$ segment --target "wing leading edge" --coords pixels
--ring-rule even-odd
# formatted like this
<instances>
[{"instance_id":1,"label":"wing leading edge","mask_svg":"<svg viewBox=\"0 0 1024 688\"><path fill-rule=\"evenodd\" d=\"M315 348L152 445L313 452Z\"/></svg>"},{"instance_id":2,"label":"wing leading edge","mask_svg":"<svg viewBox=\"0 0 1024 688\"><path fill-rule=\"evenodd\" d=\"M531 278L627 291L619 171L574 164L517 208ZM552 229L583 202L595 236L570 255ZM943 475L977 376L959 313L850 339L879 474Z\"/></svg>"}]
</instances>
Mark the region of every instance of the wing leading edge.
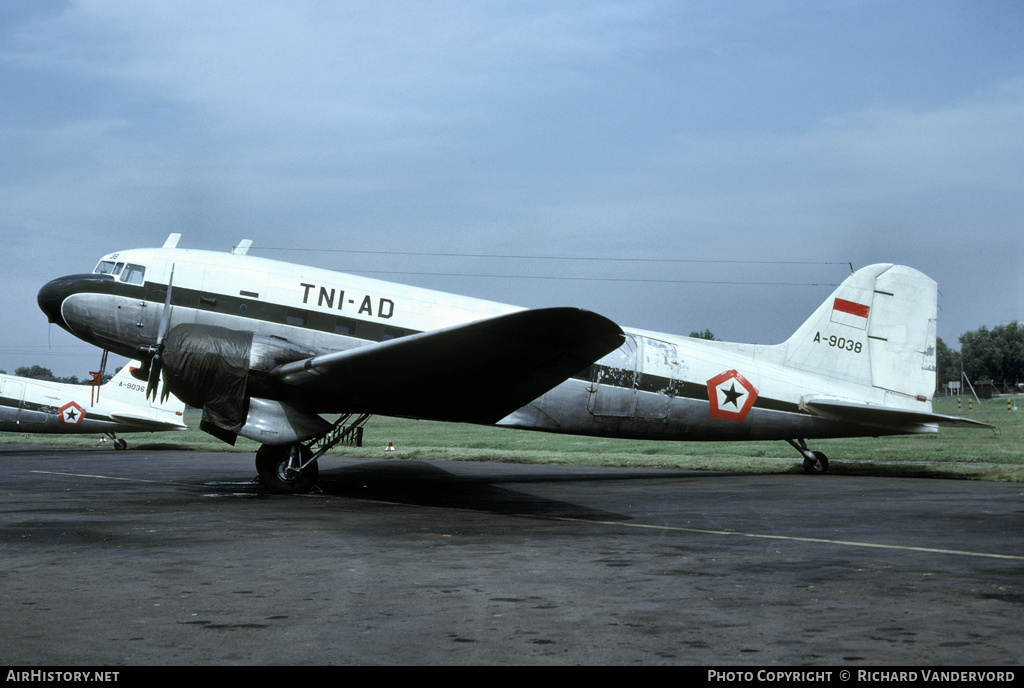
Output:
<instances>
[{"instance_id":1,"label":"wing leading edge","mask_svg":"<svg viewBox=\"0 0 1024 688\"><path fill-rule=\"evenodd\" d=\"M624 333L613 321L591 312L570 307L521 311L450 328L413 335L347 351L321 355L277 367L271 375L288 402L324 413L354 412L478 423L494 423L533 400L621 345Z\"/></svg>"}]
</instances>

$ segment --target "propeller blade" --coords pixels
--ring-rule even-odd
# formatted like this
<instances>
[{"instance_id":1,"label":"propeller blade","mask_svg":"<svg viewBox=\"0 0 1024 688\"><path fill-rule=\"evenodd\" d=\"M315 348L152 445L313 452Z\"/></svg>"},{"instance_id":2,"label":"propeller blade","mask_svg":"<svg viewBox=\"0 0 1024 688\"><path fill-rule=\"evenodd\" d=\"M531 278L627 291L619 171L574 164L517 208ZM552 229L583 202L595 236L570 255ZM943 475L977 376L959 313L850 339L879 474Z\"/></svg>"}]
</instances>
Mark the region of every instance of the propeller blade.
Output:
<instances>
[{"instance_id":1,"label":"propeller blade","mask_svg":"<svg viewBox=\"0 0 1024 688\"><path fill-rule=\"evenodd\" d=\"M175 265L172 264L165 297L164 306L161 316L155 346L155 352L150 361L150 368L146 394L147 399L157 400L157 390L159 385L162 367L162 356L165 340L169 326L171 311L172 289Z\"/></svg>"},{"instance_id":2,"label":"propeller blade","mask_svg":"<svg viewBox=\"0 0 1024 688\"><path fill-rule=\"evenodd\" d=\"M160 354L155 354L150 362L149 378L147 383L146 398L156 401L157 397L157 390L159 383L162 365Z\"/></svg>"},{"instance_id":3,"label":"propeller blade","mask_svg":"<svg viewBox=\"0 0 1024 688\"><path fill-rule=\"evenodd\" d=\"M156 342L157 347L161 347L166 336L169 325L171 310L172 288L175 265L172 264L165 297L164 308L162 312Z\"/></svg>"}]
</instances>

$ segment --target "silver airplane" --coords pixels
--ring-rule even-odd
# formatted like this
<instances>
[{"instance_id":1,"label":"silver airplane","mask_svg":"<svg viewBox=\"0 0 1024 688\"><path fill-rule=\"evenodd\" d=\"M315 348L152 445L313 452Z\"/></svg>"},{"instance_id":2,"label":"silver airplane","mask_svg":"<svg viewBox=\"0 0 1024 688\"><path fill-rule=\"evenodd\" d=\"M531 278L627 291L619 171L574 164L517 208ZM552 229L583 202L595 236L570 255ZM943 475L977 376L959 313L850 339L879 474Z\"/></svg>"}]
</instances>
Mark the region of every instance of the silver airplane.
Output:
<instances>
[{"instance_id":1,"label":"silver airplane","mask_svg":"<svg viewBox=\"0 0 1024 688\"><path fill-rule=\"evenodd\" d=\"M932 412L931 400L936 386L936 283L910 267L882 263L857 270L784 343L769 346L717 342L622 327L598 314L574 308L523 309L518 307L247 255L248 239L229 253L177 248L180 235L172 234L162 248L118 251L102 257L91 273L57 278L42 286L37 301L50 320L85 342L143 361L150 394L169 391L202 412L201 429L232 444L239 435L262 443L255 460L261 480L272 492L304 492L316 483L318 458L372 414L475 423L583 435L670 440L786 440L800 453L807 473L826 472L828 458L807 446L807 439L937 432L938 424L985 424ZM339 416L332 424L321 416Z\"/></svg>"},{"instance_id":2,"label":"silver airplane","mask_svg":"<svg viewBox=\"0 0 1024 688\"><path fill-rule=\"evenodd\" d=\"M183 421L184 404L172 396L159 402L147 399L145 382L138 381L130 373L131 368L141 366L137 360L124 367L110 380L103 385L58 383L0 374L0 432L59 434L99 434L110 438L115 449L127 449L127 442L117 433L155 432L187 429Z\"/></svg>"}]
</instances>

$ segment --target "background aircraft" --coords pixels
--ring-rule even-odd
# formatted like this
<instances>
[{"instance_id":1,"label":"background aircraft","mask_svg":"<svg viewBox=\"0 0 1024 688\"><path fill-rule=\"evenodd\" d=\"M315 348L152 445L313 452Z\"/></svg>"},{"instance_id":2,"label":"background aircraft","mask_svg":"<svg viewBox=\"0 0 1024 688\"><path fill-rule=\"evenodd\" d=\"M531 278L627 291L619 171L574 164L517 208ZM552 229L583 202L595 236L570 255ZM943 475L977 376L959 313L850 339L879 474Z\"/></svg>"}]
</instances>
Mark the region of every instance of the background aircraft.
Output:
<instances>
[{"instance_id":1,"label":"background aircraft","mask_svg":"<svg viewBox=\"0 0 1024 688\"><path fill-rule=\"evenodd\" d=\"M125 449L128 443L116 433L169 431L186 429L183 419L184 404L172 395L163 401L150 401L145 392L146 385L131 376L130 369L141 364L134 360L103 385L58 383L0 374L0 431L27 433L70 434L101 434L111 438L116 449Z\"/></svg>"},{"instance_id":2,"label":"background aircraft","mask_svg":"<svg viewBox=\"0 0 1024 688\"><path fill-rule=\"evenodd\" d=\"M159 383L190 405L203 409L201 429L232 443L238 434L263 443L255 461L262 480L272 491L306 491L316 482L317 460L349 428L373 414L480 423L565 433L673 440L787 440L802 454L807 472L825 472L828 458L806 446L811 438L936 432L938 423L972 423L956 417L934 414L936 282L912 268L885 263L855 271L784 344L769 346L726 343L623 328L597 314L567 307L533 310L245 255L246 242L230 254L176 248L180 235L172 235L162 248L121 251L102 257L92 273L54 279L39 291L38 302L51 321L87 342L149 364L143 373L153 394ZM342 414L333 426L319 414Z\"/></svg>"}]
</instances>

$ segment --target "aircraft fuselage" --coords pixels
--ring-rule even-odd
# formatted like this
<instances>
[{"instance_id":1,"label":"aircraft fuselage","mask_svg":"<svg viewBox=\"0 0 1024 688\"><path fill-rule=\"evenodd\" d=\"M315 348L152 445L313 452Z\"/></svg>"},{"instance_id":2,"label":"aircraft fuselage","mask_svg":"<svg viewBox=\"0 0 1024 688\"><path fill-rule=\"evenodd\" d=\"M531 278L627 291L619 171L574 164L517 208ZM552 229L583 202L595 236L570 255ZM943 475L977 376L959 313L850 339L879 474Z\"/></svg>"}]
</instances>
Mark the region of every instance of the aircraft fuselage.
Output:
<instances>
[{"instance_id":1,"label":"aircraft fuselage","mask_svg":"<svg viewBox=\"0 0 1024 688\"><path fill-rule=\"evenodd\" d=\"M801 405L806 394L857 399L865 403L929 411L935 376L929 389L926 374L915 390L894 390L858 381L863 374L844 373L824 378L806 358L819 356L839 361L843 370L857 371L864 366L871 343L866 328L848 327L833 331L806 325L797 333L799 348L790 342L772 346L725 343L626 328L624 345L500 421L498 425L564 433L672 440L756 440L936 432L934 424L916 423L877 428L838 421L807 412ZM523 310L519 307L252 256L164 247L122 251L104 256L93 273L55 279L41 289L38 303L51 320L81 339L127 357L135 357L141 348L153 346L173 270L171 326L193 323L261 333L319 352L343 351L400 337ZM500 390L503 371L495 369L485 382ZM320 407L318 414L336 411Z\"/></svg>"}]
</instances>

